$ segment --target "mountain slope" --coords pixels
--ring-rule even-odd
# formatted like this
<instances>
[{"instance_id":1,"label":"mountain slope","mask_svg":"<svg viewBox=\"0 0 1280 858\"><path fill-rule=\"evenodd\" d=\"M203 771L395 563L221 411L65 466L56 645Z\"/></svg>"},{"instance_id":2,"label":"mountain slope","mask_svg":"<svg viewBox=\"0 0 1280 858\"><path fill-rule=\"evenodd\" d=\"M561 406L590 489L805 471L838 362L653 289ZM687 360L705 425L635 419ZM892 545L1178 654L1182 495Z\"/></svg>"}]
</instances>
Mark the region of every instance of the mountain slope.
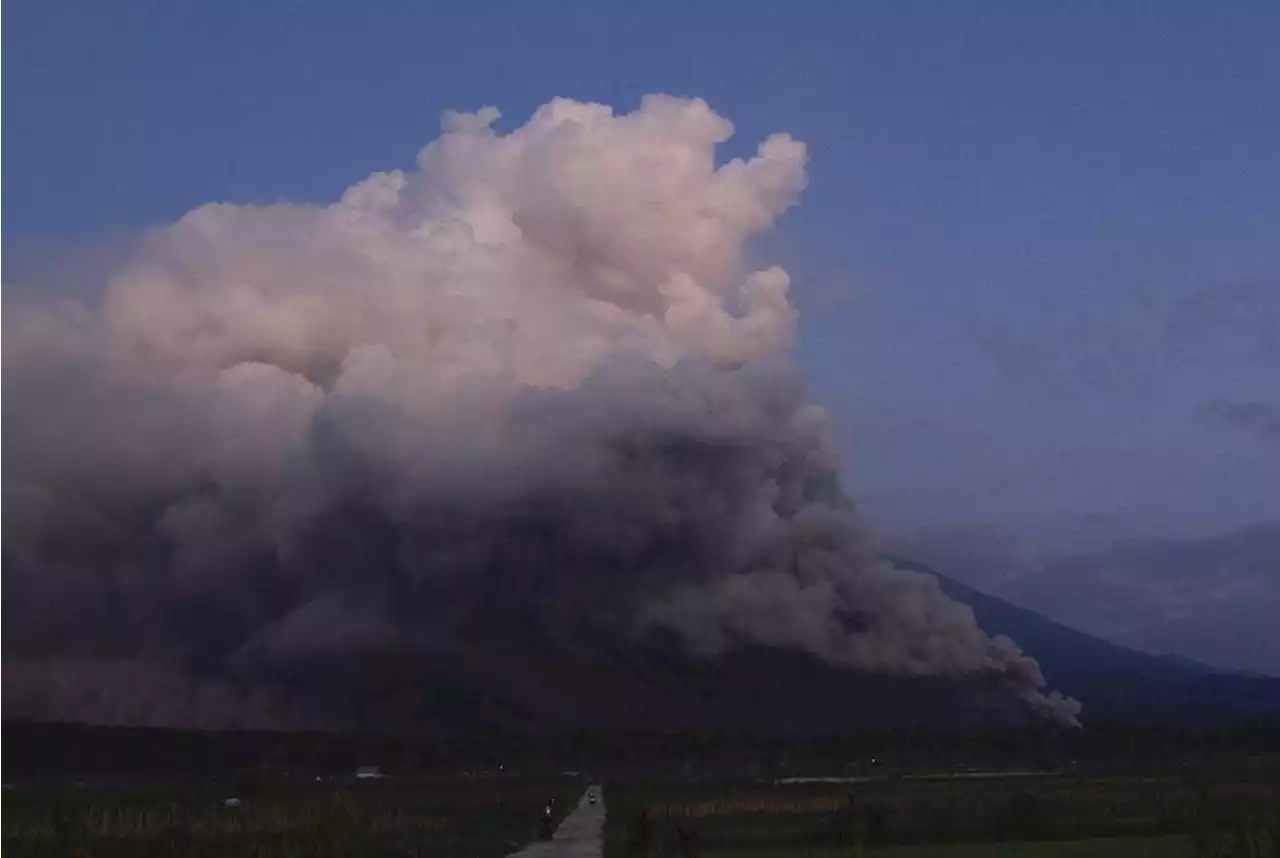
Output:
<instances>
[{"instance_id":1,"label":"mountain slope","mask_svg":"<svg viewBox=\"0 0 1280 858\"><path fill-rule=\"evenodd\" d=\"M619 639L608 630L589 626L547 628L525 618L484 615L463 630L456 641L424 658L394 659L387 653L370 653L365 662L385 665L398 660L400 671L365 671L361 717L354 719L363 726L422 721L452 733L488 728L540 732L586 729L669 732L692 728L732 730L774 735L836 733L859 727L921 726L948 727L975 720L979 703L969 689L935 680L864 674L841 669L801 652L765 647L740 648L711 663L686 654L674 641L653 638L642 643ZM416 701L403 698L405 687L422 689Z\"/></svg>"},{"instance_id":2,"label":"mountain slope","mask_svg":"<svg viewBox=\"0 0 1280 858\"><path fill-rule=\"evenodd\" d=\"M373 653L350 667L366 678L356 722L431 723L450 733L487 728L544 731L584 728L666 731L695 727L790 735L839 732L855 728L918 726L945 728L977 723L1019 720L1024 715L991 690L946 681L875 675L838 668L803 653L759 646L736 650L711 663L691 657L672 642L654 638L641 643L618 637L610 628L563 618L552 625L514 606L498 611L492 605L475 614L452 643L427 657L405 658ZM1067 627L951 580L920 564L896 560L895 565L935 575L948 595L971 606L986 632L1008 635L1040 662L1051 686L1084 702L1084 721L1115 718L1169 724L1207 725L1280 710L1280 680L1219 673L1191 662L1139 653ZM368 664L397 665L394 669L368 670ZM417 696L405 698L405 687L421 689ZM316 668L331 673L332 664Z\"/></svg>"},{"instance_id":3,"label":"mountain slope","mask_svg":"<svg viewBox=\"0 0 1280 858\"><path fill-rule=\"evenodd\" d=\"M1255 714L1280 712L1280 679L1219 672L1188 660L1154 655L1123 647L1054 622L1042 615L981 592L947 577L924 565L896 559L895 565L935 575L949 596L972 607L983 629L992 634L1007 634L1039 661L1051 686L1084 702L1084 719L1117 718L1181 724L1212 723Z\"/></svg>"},{"instance_id":4,"label":"mountain slope","mask_svg":"<svg viewBox=\"0 0 1280 858\"><path fill-rule=\"evenodd\" d=\"M712 662L694 658L673 641L656 637L637 642L597 617L563 616L553 620L513 598L504 605L491 602L474 612L451 637L428 650L380 646L283 665L279 672L244 677L248 683L276 689L334 715L333 725L346 729L457 735L489 730L543 733L577 729L670 732L691 728L727 730L777 736L841 733L863 728L908 727L952 728L1023 721L1028 713L996 688L952 681L871 674L837 667L798 651L758 646L735 650ZM894 559L900 567L935 575L949 596L969 605L988 634L1006 634L1040 662L1050 687L1082 700L1084 722L1108 719L1206 726L1263 714L1280 715L1280 680L1217 672L1185 660L1150 655L1112 644L951 580L922 565Z\"/></svg>"},{"instance_id":5,"label":"mountain slope","mask_svg":"<svg viewBox=\"0 0 1280 858\"><path fill-rule=\"evenodd\" d=\"M1090 552L1059 557L1022 569L988 590L995 595L1047 614L1066 624L1145 651L1175 653L1209 663L1267 675L1280 675L1280 629L1274 619L1280 612L1280 521L1266 521L1212 536L1130 540Z\"/></svg>"}]
</instances>

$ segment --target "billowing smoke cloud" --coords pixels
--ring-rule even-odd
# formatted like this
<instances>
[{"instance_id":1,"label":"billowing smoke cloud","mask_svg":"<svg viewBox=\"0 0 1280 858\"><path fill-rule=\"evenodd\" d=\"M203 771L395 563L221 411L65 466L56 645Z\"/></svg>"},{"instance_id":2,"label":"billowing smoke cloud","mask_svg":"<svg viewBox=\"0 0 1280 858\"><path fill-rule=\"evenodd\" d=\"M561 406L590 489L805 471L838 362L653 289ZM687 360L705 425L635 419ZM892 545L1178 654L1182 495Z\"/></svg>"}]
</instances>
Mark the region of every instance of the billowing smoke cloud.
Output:
<instances>
[{"instance_id":1,"label":"billowing smoke cloud","mask_svg":"<svg viewBox=\"0 0 1280 858\"><path fill-rule=\"evenodd\" d=\"M556 98L510 134L495 132L496 109L445 116L442 136L420 152L416 171L372 174L331 205L203 206L147 238L144 249L112 277L100 304L42 302L10 309L5 337L5 712L141 720L200 720L241 707L246 724L289 709L253 684L289 665L379 648L438 645L466 617L501 604L639 635L664 628L709 657L749 642L801 649L841 665L896 674L996 680L1037 709L1071 722L1079 705L1044 691L1039 667L1006 638L985 636L968 608L946 599L933 579L879 562L840 488L825 412L810 404L788 349L796 321L783 269L747 270L743 247L795 202L805 185L806 147L783 133L767 138L752 158L716 165L715 150L733 128L700 101L652 95L632 114ZM142 675L166 702L118 704L109 686Z\"/></svg>"}]
</instances>

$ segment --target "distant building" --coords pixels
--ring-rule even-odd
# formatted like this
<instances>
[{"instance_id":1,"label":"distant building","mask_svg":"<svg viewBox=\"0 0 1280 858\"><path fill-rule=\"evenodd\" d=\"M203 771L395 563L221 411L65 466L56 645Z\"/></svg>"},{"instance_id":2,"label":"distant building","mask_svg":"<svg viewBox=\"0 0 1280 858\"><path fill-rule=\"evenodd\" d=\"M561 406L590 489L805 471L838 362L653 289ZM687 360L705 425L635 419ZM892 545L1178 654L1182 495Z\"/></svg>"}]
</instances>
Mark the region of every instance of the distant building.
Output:
<instances>
[{"instance_id":1,"label":"distant building","mask_svg":"<svg viewBox=\"0 0 1280 858\"><path fill-rule=\"evenodd\" d=\"M362 766L357 769L356 776L359 779L377 779L386 777L380 770L379 766Z\"/></svg>"}]
</instances>

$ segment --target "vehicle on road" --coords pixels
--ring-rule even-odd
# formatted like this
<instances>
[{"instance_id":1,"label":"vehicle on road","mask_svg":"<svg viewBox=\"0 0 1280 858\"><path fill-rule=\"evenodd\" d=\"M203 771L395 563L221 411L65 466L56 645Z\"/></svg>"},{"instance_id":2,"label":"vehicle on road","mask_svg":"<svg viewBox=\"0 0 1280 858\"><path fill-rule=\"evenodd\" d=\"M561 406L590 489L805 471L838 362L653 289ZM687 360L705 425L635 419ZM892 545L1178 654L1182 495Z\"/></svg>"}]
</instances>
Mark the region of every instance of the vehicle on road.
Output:
<instances>
[{"instance_id":1,"label":"vehicle on road","mask_svg":"<svg viewBox=\"0 0 1280 858\"><path fill-rule=\"evenodd\" d=\"M554 819L554 798L547 803L542 812L538 836L539 840L549 840L553 838L555 828Z\"/></svg>"}]
</instances>

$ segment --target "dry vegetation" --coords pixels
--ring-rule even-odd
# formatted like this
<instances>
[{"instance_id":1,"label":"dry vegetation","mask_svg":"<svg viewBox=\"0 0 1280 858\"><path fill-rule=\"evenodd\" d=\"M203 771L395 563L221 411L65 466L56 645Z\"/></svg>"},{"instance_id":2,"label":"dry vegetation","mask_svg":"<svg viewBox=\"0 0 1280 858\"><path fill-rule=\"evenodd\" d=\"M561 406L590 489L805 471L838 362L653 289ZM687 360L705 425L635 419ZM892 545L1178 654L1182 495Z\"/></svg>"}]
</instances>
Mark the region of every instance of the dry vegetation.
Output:
<instances>
[{"instance_id":1,"label":"dry vegetation","mask_svg":"<svg viewBox=\"0 0 1280 858\"><path fill-rule=\"evenodd\" d=\"M612 789L607 851L610 858L638 858L642 856L819 855L823 856L873 854L888 856L1069 855L1251 856L1280 856L1280 771L1255 761L1208 771L962 779L896 778L853 784L776 785L771 783L641 784Z\"/></svg>"},{"instance_id":2,"label":"dry vegetation","mask_svg":"<svg viewBox=\"0 0 1280 858\"><path fill-rule=\"evenodd\" d=\"M243 800L239 806L224 806L227 793L196 789L69 789L29 792L5 791L3 821L4 856L102 856L106 858L251 855L256 856L501 856L535 837L539 810L553 794L562 809L576 800L578 786L567 781L534 783L494 780L279 785Z\"/></svg>"}]
</instances>

